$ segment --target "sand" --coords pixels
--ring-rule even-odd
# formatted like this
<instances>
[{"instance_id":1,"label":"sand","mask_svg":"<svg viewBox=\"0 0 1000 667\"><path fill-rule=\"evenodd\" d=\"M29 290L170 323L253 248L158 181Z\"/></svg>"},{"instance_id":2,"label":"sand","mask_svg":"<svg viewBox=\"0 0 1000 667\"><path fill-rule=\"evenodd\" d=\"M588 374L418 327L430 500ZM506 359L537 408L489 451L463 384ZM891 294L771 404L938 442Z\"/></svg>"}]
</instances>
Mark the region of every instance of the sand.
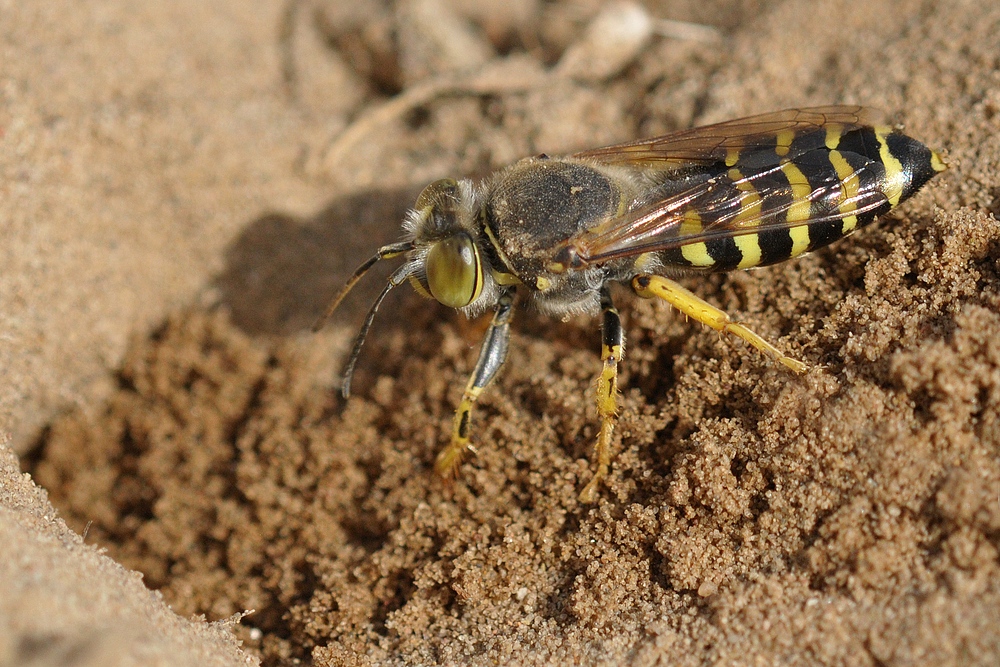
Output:
<instances>
[{"instance_id":1,"label":"sand","mask_svg":"<svg viewBox=\"0 0 1000 667\"><path fill-rule=\"evenodd\" d=\"M426 20L426 3L413 2L348 28L365 3L259 3L254 14L223 0L137 9L123 4L0 5L0 268L0 419L7 434L0 474L0 664L681 664L989 665L1000 661L1000 9L977 2L650 3L650 15L718 25L718 41L650 36L639 44L592 45L582 36L599 3L507 4L444 3ZM480 402L474 426L476 449L450 487L431 474L485 327L400 289L384 305L362 356L350 402L335 394L339 364L384 271L367 279L322 334L308 328L359 261L398 233L398 222L422 185L440 176L484 175L525 154L562 152L767 110L835 102L865 103L945 154L951 168L882 222L826 250L765 270L684 279L684 284L812 366L802 378L662 306L618 294L628 336L615 463L597 504L579 503L597 425L591 386L600 366L597 321L517 313L508 366Z\"/></svg>"}]
</instances>

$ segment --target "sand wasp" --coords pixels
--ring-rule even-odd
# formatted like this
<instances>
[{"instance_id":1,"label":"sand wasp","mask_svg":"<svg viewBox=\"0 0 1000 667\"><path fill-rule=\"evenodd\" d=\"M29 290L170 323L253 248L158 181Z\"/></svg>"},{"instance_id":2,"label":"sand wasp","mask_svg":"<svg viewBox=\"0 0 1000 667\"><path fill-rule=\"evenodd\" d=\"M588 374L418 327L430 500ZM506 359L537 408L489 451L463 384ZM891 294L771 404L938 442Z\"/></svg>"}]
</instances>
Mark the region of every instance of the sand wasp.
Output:
<instances>
[{"instance_id":1,"label":"sand wasp","mask_svg":"<svg viewBox=\"0 0 1000 667\"><path fill-rule=\"evenodd\" d=\"M796 373L805 372L807 365L786 355L752 331L666 276L689 271L726 271L774 264L833 243L894 208L946 167L939 155L895 128L873 124L861 106L832 106L778 111L554 158L544 155L523 159L476 184L469 180L441 179L425 187L403 223L403 240L382 247L354 273L317 324L317 329L370 267L382 259L404 257L367 314L344 370L342 393L347 398L354 366L377 310L390 289L408 280L418 292L472 317L492 308L493 318L454 418L451 441L438 455L435 468L441 476L453 476L470 444L470 423L474 404L506 360L515 292L546 314L602 313L602 369L597 384L597 408L600 424L595 450L597 469L579 497L592 502L610 468L610 450L617 409L617 369L623 355L624 333L608 285L627 282L639 297L662 299L686 315L723 333L733 333Z\"/></svg>"}]
</instances>

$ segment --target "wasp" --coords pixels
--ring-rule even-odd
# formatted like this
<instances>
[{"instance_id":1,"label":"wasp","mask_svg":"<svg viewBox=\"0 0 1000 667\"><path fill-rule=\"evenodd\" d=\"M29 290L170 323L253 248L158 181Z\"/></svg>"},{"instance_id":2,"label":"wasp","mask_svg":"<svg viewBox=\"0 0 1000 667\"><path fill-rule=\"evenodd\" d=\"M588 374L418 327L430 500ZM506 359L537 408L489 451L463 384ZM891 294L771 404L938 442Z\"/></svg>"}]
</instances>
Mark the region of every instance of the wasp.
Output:
<instances>
[{"instance_id":1,"label":"wasp","mask_svg":"<svg viewBox=\"0 0 1000 667\"><path fill-rule=\"evenodd\" d=\"M331 303L316 329L332 314L348 292L375 263L383 259L404 258L366 315L344 369L342 392L347 399L355 365L376 312L390 289L408 281L421 294L472 317L492 309L492 320L454 418L450 442L436 457L436 472L447 479L454 475L469 447L474 404L502 366L507 355L515 294L548 315L600 314L602 319L601 371L595 387L600 426L595 447L596 471L579 496L583 502L594 502L609 471L618 397L617 376L624 349L624 332L609 287L614 283L628 284L639 297L661 299L688 316L722 333L732 333L797 374L808 368L669 277L686 272L712 272L754 268L788 260L843 238L899 205L946 166L940 155L892 127L872 123L868 110L854 105L783 110L681 131L659 137L609 146L557 158L543 155L523 159L479 182L443 178L426 186L403 222L402 240L382 247L359 267Z\"/></svg>"}]
</instances>

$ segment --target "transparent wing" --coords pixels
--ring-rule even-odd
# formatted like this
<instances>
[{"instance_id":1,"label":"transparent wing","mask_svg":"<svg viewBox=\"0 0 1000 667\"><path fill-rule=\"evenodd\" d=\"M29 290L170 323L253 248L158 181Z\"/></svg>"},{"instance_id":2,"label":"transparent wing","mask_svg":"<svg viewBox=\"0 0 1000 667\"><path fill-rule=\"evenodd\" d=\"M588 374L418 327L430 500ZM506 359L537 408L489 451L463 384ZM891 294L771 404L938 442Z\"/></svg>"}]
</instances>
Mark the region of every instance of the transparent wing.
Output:
<instances>
[{"instance_id":1,"label":"transparent wing","mask_svg":"<svg viewBox=\"0 0 1000 667\"><path fill-rule=\"evenodd\" d=\"M825 132L816 132L822 129L834 129L844 133L854 129L870 125L871 111L859 106L824 106L818 107L791 109L758 115L680 131L659 137L624 143L577 153L571 157L607 164L627 165L650 169L672 170L693 166L732 162L737 154L766 148L777 148L781 156L791 158L797 154L820 147L825 140ZM787 149L787 154L782 153L782 148Z\"/></svg>"},{"instance_id":2,"label":"transparent wing","mask_svg":"<svg viewBox=\"0 0 1000 667\"><path fill-rule=\"evenodd\" d=\"M659 252L695 243L759 232L792 228L804 224L838 220L850 215L858 216L888 206L888 199L880 187L880 166L872 161L856 166L847 173L839 174L828 167L805 180L791 182L781 160L774 156L773 164L761 166L733 180L733 171L727 170L663 198L653 200L626 213L578 234L563 244L555 255L555 260L567 267L603 262L648 252ZM807 169L811 155L803 155L798 162ZM816 160L825 160L825 152L814 153Z\"/></svg>"}]
</instances>

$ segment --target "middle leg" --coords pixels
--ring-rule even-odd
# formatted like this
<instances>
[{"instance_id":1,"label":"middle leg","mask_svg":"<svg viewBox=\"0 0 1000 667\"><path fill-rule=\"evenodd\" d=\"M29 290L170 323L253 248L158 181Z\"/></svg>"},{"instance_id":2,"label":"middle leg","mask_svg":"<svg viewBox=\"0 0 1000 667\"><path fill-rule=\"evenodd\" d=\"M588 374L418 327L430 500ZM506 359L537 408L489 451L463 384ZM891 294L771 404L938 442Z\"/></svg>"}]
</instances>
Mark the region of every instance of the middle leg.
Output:
<instances>
[{"instance_id":1,"label":"middle leg","mask_svg":"<svg viewBox=\"0 0 1000 667\"><path fill-rule=\"evenodd\" d=\"M595 448L595 457L597 461L597 470L590 481L581 492L579 497L581 502L590 503L596 500L600 486L609 473L611 454L611 441L617 417L617 402L618 390L617 386L618 366L623 357L624 345L624 335L619 314L612 301L609 289L606 284L601 291L602 325L602 351L603 369L597 381L597 409L601 422L600 430Z\"/></svg>"}]
</instances>

